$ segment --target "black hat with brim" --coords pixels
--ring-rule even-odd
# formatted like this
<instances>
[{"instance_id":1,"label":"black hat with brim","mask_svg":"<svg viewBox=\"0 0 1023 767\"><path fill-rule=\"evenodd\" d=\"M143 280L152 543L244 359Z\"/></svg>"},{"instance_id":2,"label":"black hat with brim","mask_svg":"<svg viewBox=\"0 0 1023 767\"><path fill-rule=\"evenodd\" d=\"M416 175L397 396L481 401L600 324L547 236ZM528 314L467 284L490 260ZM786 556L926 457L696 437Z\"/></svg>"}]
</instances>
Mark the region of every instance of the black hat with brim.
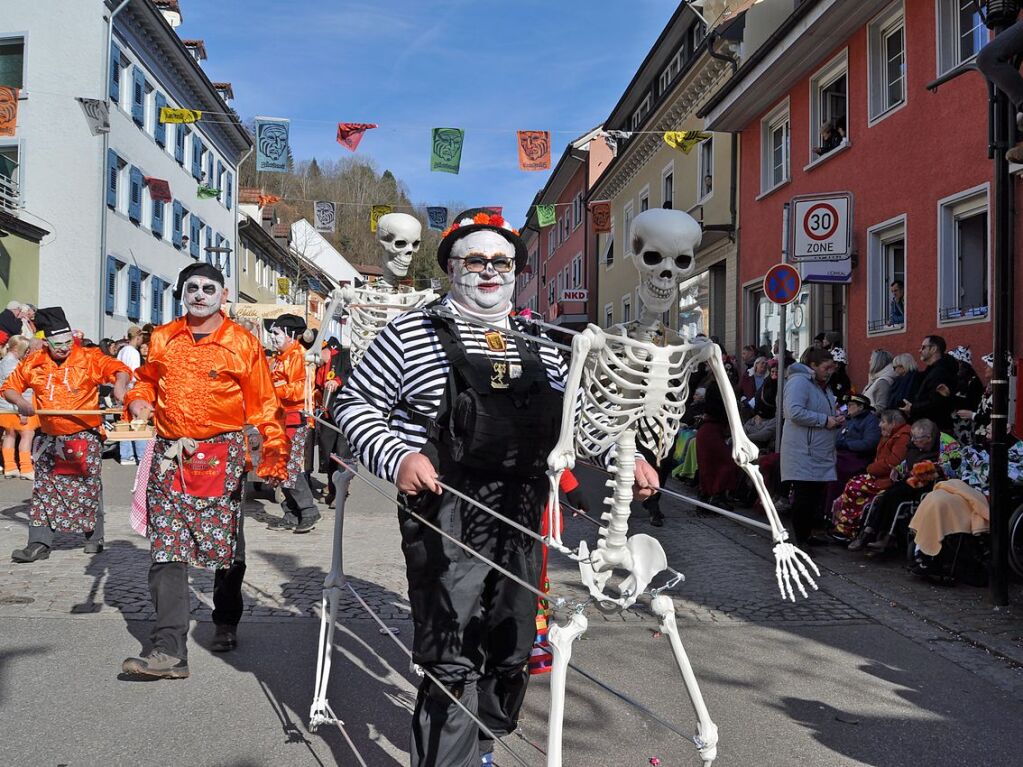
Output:
<instances>
[{"instance_id":1,"label":"black hat with brim","mask_svg":"<svg viewBox=\"0 0 1023 767\"><path fill-rule=\"evenodd\" d=\"M294 337L302 334L306 330L307 325L304 319L294 314L282 314L275 318L268 318L263 320L264 329L269 333L275 325L285 331L289 336Z\"/></svg>"},{"instance_id":2,"label":"black hat with brim","mask_svg":"<svg viewBox=\"0 0 1023 767\"><path fill-rule=\"evenodd\" d=\"M0 330L10 336L19 335L22 331L22 322L10 309L6 309L0 312Z\"/></svg>"},{"instance_id":3,"label":"black hat with brim","mask_svg":"<svg viewBox=\"0 0 1023 767\"><path fill-rule=\"evenodd\" d=\"M35 321L36 329L42 331L45 337L49 337L66 333L71 333L72 330L69 323L66 318L64 311L61 307L49 307L36 310Z\"/></svg>"},{"instance_id":4,"label":"black hat with brim","mask_svg":"<svg viewBox=\"0 0 1023 767\"><path fill-rule=\"evenodd\" d=\"M437 259L441 268L446 272L451 250L456 241L476 231L489 230L499 233L514 246L516 272L520 273L527 263L528 253L524 242L516 229L512 228L502 216L486 208L475 208L464 211L456 216L451 226L443 232L437 252Z\"/></svg>"},{"instance_id":5,"label":"black hat with brim","mask_svg":"<svg viewBox=\"0 0 1023 767\"><path fill-rule=\"evenodd\" d=\"M217 268L210 264L199 262L190 264L179 272L177 281L173 296L175 300L181 300L184 284L191 276L199 276L208 278L217 282L223 287L225 284L225 279L223 273Z\"/></svg>"}]
</instances>

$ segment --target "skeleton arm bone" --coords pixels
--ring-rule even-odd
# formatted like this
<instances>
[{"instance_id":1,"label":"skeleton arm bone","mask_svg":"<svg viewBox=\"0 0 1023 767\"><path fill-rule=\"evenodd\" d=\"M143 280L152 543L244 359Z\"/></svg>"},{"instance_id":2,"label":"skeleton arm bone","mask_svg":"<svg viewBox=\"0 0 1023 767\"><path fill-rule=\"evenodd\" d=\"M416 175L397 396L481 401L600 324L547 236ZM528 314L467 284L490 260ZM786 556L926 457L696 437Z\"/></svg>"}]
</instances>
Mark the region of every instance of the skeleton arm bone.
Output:
<instances>
[{"instance_id":1,"label":"skeleton arm bone","mask_svg":"<svg viewBox=\"0 0 1023 767\"><path fill-rule=\"evenodd\" d=\"M751 479L771 526L776 564L776 577L782 597L795 601L793 583L803 596L808 596L802 581L807 582L813 589L817 587L810 569L819 577L819 570L807 554L788 542L788 533L782 524L758 467L753 462L759 455L758 447L745 435L734 393L724 367L720 349L716 344L708 343L704 353L719 388L726 412L733 441L733 458L737 464Z\"/></svg>"},{"instance_id":2,"label":"skeleton arm bone","mask_svg":"<svg viewBox=\"0 0 1023 767\"><path fill-rule=\"evenodd\" d=\"M353 289L346 285L337 290L332 291L330 301L324 314L324 318L314 343L305 356L306 362L315 365L322 364L321 350L327 334L331 320L336 316L343 307L353 301L354 293Z\"/></svg>"}]
</instances>

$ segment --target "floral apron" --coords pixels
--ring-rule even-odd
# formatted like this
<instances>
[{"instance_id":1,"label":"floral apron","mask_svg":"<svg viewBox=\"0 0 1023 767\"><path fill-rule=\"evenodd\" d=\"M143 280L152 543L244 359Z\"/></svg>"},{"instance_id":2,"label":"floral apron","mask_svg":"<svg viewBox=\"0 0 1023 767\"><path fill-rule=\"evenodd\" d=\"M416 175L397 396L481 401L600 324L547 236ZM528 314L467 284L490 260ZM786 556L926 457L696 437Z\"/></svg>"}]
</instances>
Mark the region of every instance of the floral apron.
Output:
<instances>
[{"instance_id":1,"label":"floral apron","mask_svg":"<svg viewBox=\"0 0 1023 767\"><path fill-rule=\"evenodd\" d=\"M35 460L35 476L29 525L37 527L48 526L52 531L74 533L90 532L95 529L101 500L102 480L101 471L102 443L96 431L84 430L73 434L49 437Z\"/></svg>"}]
</instances>

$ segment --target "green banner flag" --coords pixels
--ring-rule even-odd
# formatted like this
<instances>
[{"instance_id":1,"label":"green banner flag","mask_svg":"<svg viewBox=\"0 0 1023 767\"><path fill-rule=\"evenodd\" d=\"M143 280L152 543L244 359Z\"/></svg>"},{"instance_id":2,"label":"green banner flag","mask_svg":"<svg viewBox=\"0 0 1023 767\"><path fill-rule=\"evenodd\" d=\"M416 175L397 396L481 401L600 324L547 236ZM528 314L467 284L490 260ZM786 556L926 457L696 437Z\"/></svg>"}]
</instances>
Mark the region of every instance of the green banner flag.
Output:
<instances>
[{"instance_id":1,"label":"green banner flag","mask_svg":"<svg viewBox=\"0 0 1023 767\"><path fill-rule=\"evenodd\" d=\"M541 228L554 225L556 222L556 209L554 204L550 204L548 205L537 205L536 209L538 224Z\"/></svg>"},{"instance_id":2,"label":"green banner flag","mask_svg":"<svg viewBox=\"0 0 1023 767\"><path fill-rule=\"evenodd\" d=\"M200 199L209 199L219 197L222 190L201 184L197 187L197 197Z\"/></svg>"},{"instance_id":3,"label":"green banner flag","mask_svg":"<svg viewBox=\"0 0 1023 767\"><path fill-rule=\"evenodd\" d=\"M464 138L464 130L455 128L434 128L432 134L431 171L437 171L458 174Z\"/></svg>"}]
</instances>

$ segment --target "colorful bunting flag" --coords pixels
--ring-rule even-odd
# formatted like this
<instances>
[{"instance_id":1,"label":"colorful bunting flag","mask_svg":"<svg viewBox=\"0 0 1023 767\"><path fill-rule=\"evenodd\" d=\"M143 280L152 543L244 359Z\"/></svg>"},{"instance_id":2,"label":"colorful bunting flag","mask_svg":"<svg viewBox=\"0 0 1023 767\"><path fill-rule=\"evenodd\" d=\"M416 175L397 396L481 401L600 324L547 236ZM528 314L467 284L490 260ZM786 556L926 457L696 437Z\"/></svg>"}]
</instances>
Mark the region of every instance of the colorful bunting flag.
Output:
<instances>
[{"instance_id":1,"label":"colorful bunting flag","mask_svg":"<svg viewBox=\"0 0 1023 767\"><path fill-rule=\"evenodd\" d=\"M221 190L204 184L199 184L197 188L197 197L200 199L209 199L219 197L221 193Z\"/></svg>"},{"instance_id":2,"label":"colorful bunting flag","mask_svg":"<svg viewBox=\"0 0 1023 767\"><path fill-rule=\"evenodd\" d=\"M594 233L609 233L612 231L611 212L611 201L593 201L588 205Z\"/></svg>"},{"instance_id":3,"label":"colorful bunting flag","mask_svg":"<svg viewBox=\"0 0 1023 767\"><path fill-rule=\"evenodd\" d=\"M286 296L290 291L290 279L286 277L278 277L277 280L277 285L278 295L282 296Z\"/></svg>"},{"instance_id":4,"label":"colorful bunting flag","mask_svg":"<svg viewBox=\"0 0 1023 767\"><path fill-rule=\"evenodd\" d=\"M447 172L455 174L459 173L461 155L464 142L464 130L456 128L433 128L432 136L431 171Z\"/></svg>"},{"instance_id":5,"label":"colorful bunting flag","mask_svg":"<svg viewBox=\"0 0 1023 767\"><path fill-rule=\"evenodd\" d=\"M551 148L549 131L521 130L517 131L519 162L520 168L525 171L537 171L546 170L551 167Z\"/></svg>"},{"instance_id":6,"label":"colorful bunting flag","mask_svg":"<svg viewBox=\"0 0 1023 767\"><path fill-rule=\"evenodd\" d=\"M144 181L145 185L148 186L151 199L155 202L169 203L173 200L168 180L145 176Z\"/></svg>"},{"instance_id":7,"label":"colorful bunting flag","mask_svg":"<svg viewBox=\"0 0 1023 767\"><path fill-rule=\"evenodd\" d=\"M326 201L316 201L314 204L314 218L315 230L319 232L328 232L332 233L336 231L336 206L334 202Z\"/></svg>"},{"instance_id":8,"label":"colorful bunting flag","mask_svg":"<svg viewBox=\"0 0 1023 767\"><path fill-rule=\"evenodd\" d=\"M14 87L6 86L0 86L0 137L11 137L15 136L18 107L19 89Z\"/></svg>"},{"instance_id":9,"label":"colorful bunting flag","mask_svg":"<svg viewBox=\"0 0 1023 767\"><path fill-rule=\"evenodd\" d=\"M393 207L389 205L373 205L371 209L370 226L371 232L376 232L379 218L393 211Z\"/></svg>"},{"instance_id":10,"label":"colorful bunting flag","mask_svg":"<svg viewBox=\"0 0 1023 767\"><path fill-rule=\"evenodd\" d=\"M289 135L290 121L283 118L256 118L255 124L256 132L256 171L261 172L287 172L289 155Z\"/></svg>"},{"instance_id":11,"label":"colorful bunting flag","mask_svg":"<svg viewBox=\"0 0 1023 767\"><path fill-rule=\"evenodd\" d=\"M556 222L556 208L554 204L547 204L545 205L537 205L536 209L538 224L541 228L554 225Z\"/></svg>"},{"instance_id":12,"label":"colorful bunting flag","mask_svg":"<svg viewBox=\"0 0 1023 767\"><path fill-rule=\"evenodd\" d=\"M428 227L438 231L442 231L447 227L448 211L447 207L427 207Z\"/></svg>"},{"instance_id":13,"label":"colorful bunting flag","mask_svg":"<svg viewBox=\"0 0 1023 767\"><path fill-rule=\"evenodd\" d=\"M664 140L670 147L681 151L686 154L689 154L695 146L702 142L711 138L712 134L700 131L669 131L664 134Z\"/></svg>"},{"instance_id":14,"label":"colorful bunting flag","mask_svg":"<svg viewBox=\"0 0 1023 767\"><path fill-rule=\"evenodd\" d=\"M379 125L364 123L345 123L339 122L337 128L337 142L351 151L355 152L364 135L367 130L377 128Z\"/></svg>"},{"instance_id":15,"label":"colorful bunting flag","mask_svg":"<svg viewBox=\"0 0 1023 767\"><path fill-rule=\"evenodd\" d=\"M87 121L88 125L93 136L109 133L110 129L109 116L109 106L107 102L99 99L95 99L78 97L76 100L79 102Z\"/></svg>"},{"instance_id":16,"label":"colorful bunting flag","mask_svg":"<svg viewBox=\"0 0 1023 767\"><path fill-rule=\"evenodd\" d=\"M193 123L201 120L202 114L201 110L196 110L184 108L162 107L159 116L160 123Z\"/></svg>"},{"instance_id":17,"label":"colorful bunting flag","mask_svg":"<svg viewBox=\"0 0 1023 767\"><path fill-rule=\"evenodd\" d=\"M281 197L274 195L260 194L257 199L259 208L271 206L281 201Z\"/></svg>"}]
</instances>

